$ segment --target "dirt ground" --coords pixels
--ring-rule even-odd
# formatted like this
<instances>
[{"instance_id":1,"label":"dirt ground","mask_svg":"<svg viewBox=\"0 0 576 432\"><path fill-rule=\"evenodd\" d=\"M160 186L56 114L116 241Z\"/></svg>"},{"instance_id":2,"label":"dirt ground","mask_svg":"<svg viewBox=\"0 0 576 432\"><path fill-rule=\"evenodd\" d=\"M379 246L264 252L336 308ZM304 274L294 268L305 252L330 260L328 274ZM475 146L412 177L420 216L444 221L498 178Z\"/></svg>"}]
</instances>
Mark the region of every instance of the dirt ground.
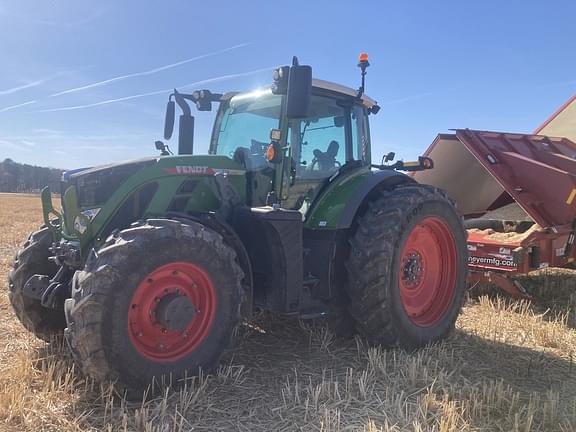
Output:
<instances>
[{"instance_id":1,"label":"dirt ground","mask_svg":"<svg viewBox=\"0 0 576 432\"><path fill-rule=\"evenodd\" d=\"M240 330L237 345L226 356L217 373L198 377L187 384L185 389L167 392L164 397L135 403L114 397L109 388L96 385L77 373L64 347L39 341L26 332L14 316L7 297L7 275L18 246L40 224L39 197L0 194L0 310L4 318L0 322L0 430L15 431L366 431L576 431L576 371L573 363L576 347L576 276L568 271L551 271L532 276L525 281L537 296L532 302L513 302L493 292L482 296L470 295L453 335L445 343L412 353L368 347L362 339L342 340L336 339L323 322L301 322L262 315Z\"/></svg>"}]
</instances>

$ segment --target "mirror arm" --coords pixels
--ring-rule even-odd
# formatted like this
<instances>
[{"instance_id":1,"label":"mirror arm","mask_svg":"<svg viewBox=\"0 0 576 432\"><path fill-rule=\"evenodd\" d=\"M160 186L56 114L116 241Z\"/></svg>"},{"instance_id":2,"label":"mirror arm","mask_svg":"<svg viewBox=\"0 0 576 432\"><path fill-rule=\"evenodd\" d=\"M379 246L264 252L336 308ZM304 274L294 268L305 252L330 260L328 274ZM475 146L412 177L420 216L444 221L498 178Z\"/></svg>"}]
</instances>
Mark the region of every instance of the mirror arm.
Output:
<instances>
[{"instance_id":1,"label":"mirror arm","mask_svg":"<svg viewBox=\"0 0 576 432\"><path fill-rule=\"evenodd\" d=\"M221 102L222 100L223 94L221 93L211 93L207 96L204 98L211 102ZM192 95L188 94L179 93L181 97L192 102L196 103L199 99L195 99Z\"/></svg>"},{"instance_id":2,"label":"mirror arm","mask_svg":"<svg viewBox=\"0 0 576 432\"><path fill-rule=\"evenodd\" d=\"M175 88L174 91L173 95L175 99L176 102L182 111L183 115L189 117L191 116L191 110L188 104L185 100L185 99L184 95L180 94Z\"/></svg>"}]
</instances>

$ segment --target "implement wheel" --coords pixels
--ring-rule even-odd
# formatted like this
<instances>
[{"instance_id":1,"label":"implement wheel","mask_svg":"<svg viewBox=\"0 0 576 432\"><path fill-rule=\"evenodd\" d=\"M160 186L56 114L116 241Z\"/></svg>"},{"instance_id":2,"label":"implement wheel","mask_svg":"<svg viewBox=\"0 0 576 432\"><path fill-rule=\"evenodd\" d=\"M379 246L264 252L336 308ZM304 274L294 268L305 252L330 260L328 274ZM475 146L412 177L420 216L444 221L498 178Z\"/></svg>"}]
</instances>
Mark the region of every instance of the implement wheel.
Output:
<instances>
[{"instance_id":1,"label":"implement wheel","mask_svg":"<svg viewBox=\"0 0 576 432\"><path fill-rule=\"evenodd\" d=\"M415 348L442 339L453 329L455 321L461 309L466 285L467 269L466 233L461 218L450 201L442 191L426 185L408 184L383 193L369 205L365 213L358 218L355 233L351 239L351 249L347 266L349 278L348 293L350 300L350 313L355 319L358 328L368 339L377 344Z\"/></svg>"},{"instance_id":2,"label":"implement wheel","mask_svg":"<svg viewBox=\"0 0 576 432\"><path fill-rule=\"evenodd\" d=\"M234 330L240 321L240 308L244 297L241 284L243 273L238 264L235 251L214 231L196 222L182 223L174 220L158 219L122 231L117 235L108 239L107 243L87 261L85 269L76 273L73 280L72 298L66 301L65 307L68 324L66 335L76 360L86 374L100 381L114 381L119 392L127 391L130 397L140 397L152 382L177 384L182 378L197 373L199 368L210 370L217 366L220 356L229 345Z\"/></svg>"},{"instance_id":3,"label":"implement wheel","mask_svg":"<svg viewBox=\"0 0 576 432\"><path fill-rule=\"evenodd\" d=\"M36 274L46 275L52 278L56 273L58 268L55 263L48 259L50 255L49 249L53 240L51 232L48 228L43 228L31 234L14 259L13 267L9 274L8 281L9 290L8 295L16 315L26 329L35 334L39 338L49 342L53 337L61 336L66 325L63 310L51 309L43 307L40 301L24 295L24 287L29 278Z\"/></svg>"}]
</instances>

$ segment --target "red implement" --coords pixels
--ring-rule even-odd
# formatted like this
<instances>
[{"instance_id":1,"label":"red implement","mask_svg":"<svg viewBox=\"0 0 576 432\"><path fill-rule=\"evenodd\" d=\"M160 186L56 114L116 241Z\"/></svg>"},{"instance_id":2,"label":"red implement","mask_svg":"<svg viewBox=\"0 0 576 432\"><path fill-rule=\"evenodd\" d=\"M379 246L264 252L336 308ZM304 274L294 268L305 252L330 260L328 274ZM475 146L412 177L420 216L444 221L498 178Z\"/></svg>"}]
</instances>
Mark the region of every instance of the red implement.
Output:
<instances>
[{"instance_id":1,"label":"red implement","mask_svg":"<svg viewBox=\"0 0 576 432\"><path fill-rule=\"evenodd\" d=\"M512 203L516 202L539 227L527 231L525 235L493 235L493 231L478 229L469 230L468 247L470 253L469 262L472 280L490 281L519 296L524 294L522 287L505 278L518 273L526 273L534 269L565 266L573 262L576 256L573 246L576 217L576 144L568 139L529 134L518 134L461 129L452 134L440 134L424 154L434 160L436 169L416 173L415 178L420 182L434 185L446 190L467 219L478 217Z\"/></svg>"}]
</instances>

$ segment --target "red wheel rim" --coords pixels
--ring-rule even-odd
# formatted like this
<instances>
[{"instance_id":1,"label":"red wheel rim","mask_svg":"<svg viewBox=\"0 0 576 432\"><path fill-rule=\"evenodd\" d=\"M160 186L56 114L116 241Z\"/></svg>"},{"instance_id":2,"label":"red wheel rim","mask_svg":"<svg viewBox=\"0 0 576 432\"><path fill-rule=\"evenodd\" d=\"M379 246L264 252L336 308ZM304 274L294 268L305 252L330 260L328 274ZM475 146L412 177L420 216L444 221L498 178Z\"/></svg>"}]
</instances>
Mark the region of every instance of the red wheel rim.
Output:
<instances>
[{"instance_id":1,"label":"red wheel rim","mask_svg":"<svg viewBox=\"0 0 576 432\"><path fill-rule=\"evenodd\" d=\"M455 240L447 225L439 219L432 217L427 217L415 225L405 241L401 252L399 278L400 295L405 311L412 322L419 326L426 327L432 326L437 323L444 317L454 298L457 273L457 257Z\"/></svg>"},{"instance_id":2,"label":"red wheel rim","mask_svg":"<svg viewBox=\"0 0 576 432\"><path fill-rule=\"evenodd\" d=\"M128 332L132 343L139 354L156 362L173 362L185 357L196 349L206 338L212 326L216 311L216 294L212 281L206 272L196 265L185 262L174 262L160 267L146 276L137 287L132 297L128 312ZM191 320L182 330L174 330L166 328L157 318L158 305L165 299L171 299L177 296L186 296L193 306L195 311Z\"/></svg>"}]
</instances>

